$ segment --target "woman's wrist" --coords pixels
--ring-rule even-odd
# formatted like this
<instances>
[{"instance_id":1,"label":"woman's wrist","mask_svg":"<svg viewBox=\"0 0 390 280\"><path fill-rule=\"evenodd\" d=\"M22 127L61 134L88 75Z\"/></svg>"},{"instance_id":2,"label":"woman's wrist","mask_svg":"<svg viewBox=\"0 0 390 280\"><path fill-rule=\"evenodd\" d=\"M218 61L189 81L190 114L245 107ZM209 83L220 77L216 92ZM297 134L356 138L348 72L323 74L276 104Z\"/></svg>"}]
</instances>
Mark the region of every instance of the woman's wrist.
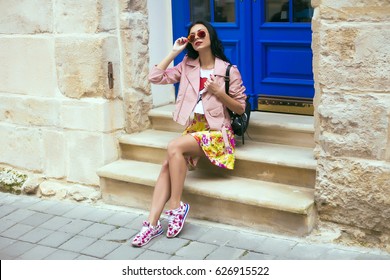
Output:
<instances>
[{"instance_id":1,"label":"woman's wrist","mask_svg":"<svg viewBox=\"0 0 390 280\"><path fill-rule=\"evenodd\" d=\"M172 59L173 61L181 52L181 50L171 50L171 53L170 51L169 55Z\"/></svg>"}]
</instances>

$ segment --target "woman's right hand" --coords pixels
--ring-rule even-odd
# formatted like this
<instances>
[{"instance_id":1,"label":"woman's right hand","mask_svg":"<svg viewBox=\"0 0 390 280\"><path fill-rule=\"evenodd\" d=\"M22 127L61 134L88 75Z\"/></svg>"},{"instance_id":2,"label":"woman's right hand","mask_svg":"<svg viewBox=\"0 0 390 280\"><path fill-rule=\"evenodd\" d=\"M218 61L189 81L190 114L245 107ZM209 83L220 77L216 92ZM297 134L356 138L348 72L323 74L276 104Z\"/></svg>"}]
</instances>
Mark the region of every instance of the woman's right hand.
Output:
<instances>
[{"instance_id":1,"label":"woman's right hand","mask_svg":"<svg viewBox=\"0 0 390 280\"><path fill-rule=\"evenodd\" d=\"M172 50L173 52L177 52L179 53L183 51L188 43L188 39L185 37L181 37L177 39L174 43Z\"/></svg>"},{"instance_id":2,"label":"woman's right hand","mask_svg":"<svg viewBox=\"0 0 390 280\"><path fill-rule=\"evenodd\" d=\"M171 51L169 53L158 65L156 65L157 68L163 70L167 69L170 64L179 54L179 53L183 51L188 43L188 39L185 37L180 37L175 41Z\"/></svg>"}]
</instances>

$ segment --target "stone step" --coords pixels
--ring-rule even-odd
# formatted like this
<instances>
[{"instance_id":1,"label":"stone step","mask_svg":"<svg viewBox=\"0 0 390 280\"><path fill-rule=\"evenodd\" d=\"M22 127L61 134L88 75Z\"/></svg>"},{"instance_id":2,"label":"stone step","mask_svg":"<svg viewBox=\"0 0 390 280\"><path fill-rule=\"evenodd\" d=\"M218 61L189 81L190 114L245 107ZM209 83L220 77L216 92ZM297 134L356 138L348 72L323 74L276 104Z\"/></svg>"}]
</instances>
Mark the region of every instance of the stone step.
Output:
<instances>
[{"instance_id":1,"label":"stone step","mask_svg":"<svg viewBox=\"0 0 390 280\"><path fill-rule=\"evenodd\" d=\"M251 115L250 124L248 128L248 133L244 136L249 140L279 144L283 144L296 146L309 147L313 148L315 146L314 139L314 118L311 116L307 116L286 114L252 111ZM173 121L172 114L175 105L171 104L152 109L149 114L153 129L178 132L182 132L184 128ZM240 136L236 138L240 141Z\"/></svg>"},{"instance_id":2,"label":"stone step","mask_svg":"<svg viewBox=\"0 0 390 280\"><path fill-rule=\"evenodd\" d=\"M282 233L288 233L301 236L307 234L312 230L316 217L316 212L314 206L314 190L310 189L231 176L224 174L208 174L199 170L189 171L186 179L183 194L183 200L190 203L191 207L189 217L248 227L259 230ZM142 162L122 159L107 165L98 170L98 175L100 176L103 200L107 203L116 204L148 210L151 203L153 189L160 171L161 165L153 163Z\"/></svg>"},{"instance_id":3,"label":"stone step","mask_svg":"<svg viewBox=\"0 0 390 280\"><path fill-rule=\"evenodd\" d=\"M244 145L238 143L236 150L236 161L234 170L225 170L212 165L208 160L204 159L200 160L199 164L199 168L209 173L222 173L234 176L298 186L304 187L313 188L315 184L316 170L316 162L313 156L313 152L312 148L300 147L252 141L246 141ZM121 135L119 141L123 159L128 159L161 164L166 157L166 149L169 142L181 134L177 132L173 132L156 130L146 130L139 133Z\"/></svg>"}]
</instances>

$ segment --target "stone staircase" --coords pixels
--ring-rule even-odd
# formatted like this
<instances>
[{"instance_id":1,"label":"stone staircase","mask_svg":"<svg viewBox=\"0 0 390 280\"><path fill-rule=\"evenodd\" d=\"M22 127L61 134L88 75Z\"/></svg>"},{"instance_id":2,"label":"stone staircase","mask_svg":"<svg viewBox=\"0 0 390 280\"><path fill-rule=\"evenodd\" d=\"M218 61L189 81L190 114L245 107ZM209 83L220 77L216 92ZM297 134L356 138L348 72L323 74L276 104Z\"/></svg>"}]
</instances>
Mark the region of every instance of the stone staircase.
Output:
<instances>
[{"instance_id":1,"label":"stone staircase","mask_svg":"<svg viewBox=\"0 0 390 280\"><path fill-rule=\"evenodd\" d=\"M215 167L206 160L201 159L196 170L188 172L184 187L183 200L190 203L191 207L189 217L207 220L273 232L297 235L301 236L310 233L316 221L316 211L314 203L314 189L316 169L316 163L313 157L314 138L313 117L256 112L252 112L250 126L248 132L251 139L246 136L245 146L241 144L240 137L237 137L236 162L234 171L225 170ZM97 170L100 177L103 199L106 203L123 205L136 208L149 209L153 190L162 162L166 155L166 148L169 141L179 135L183 128L172 121L173 104L154 109L150 113L151 129L138 133L122 135L119 139L122 158Z\"/></svg>"}]
</instances>

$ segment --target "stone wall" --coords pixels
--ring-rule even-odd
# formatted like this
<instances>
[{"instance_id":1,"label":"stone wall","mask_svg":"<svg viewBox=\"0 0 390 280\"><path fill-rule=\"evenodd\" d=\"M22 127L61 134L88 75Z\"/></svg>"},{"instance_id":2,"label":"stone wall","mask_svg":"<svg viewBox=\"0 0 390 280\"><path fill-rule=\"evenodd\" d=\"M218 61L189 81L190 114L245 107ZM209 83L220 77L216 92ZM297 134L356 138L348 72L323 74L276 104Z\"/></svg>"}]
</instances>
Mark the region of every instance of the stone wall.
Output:
<instances>
[{"instance_id":1,"label":"stone wall","mask_svg":"<svg viewBox=\"0 0 390 280\"><path fill-rule=\"evenodd\" d=\"M150 89L146 79L148 72L148 42L147 9L145 1L113 0L22 0L8 2L0 1L0 93L0 164L13 167L45 177L47 181L85 186L99 186L99 179L95 171L101 166L118 158L119 154L117 136L125 130L129 132L141 130L148 126L147 113L151 106ZM112 61L114 72L114 87L110 90L107 77L107 63Z\"/></svg>"},{"instance_id":2,"label":"stone wall","mask_svg":"<svg viewBox=\"0 0 390 280\"><path fill-rule=\"evenodd\" d=\"M313 31L313 62L316 95L314 101L316 109L315 119L316 127L316 155L318 159L317 180L315 190L315 197L320 219L359 228L364 232L383 236L390 233L390 44L390 0L311 0L315 10L312 27ZM365 237L364 233L360 235L362 242Z\"/></svg>"},{"instance_id":3,"label":"stone wall","mask_svg":"<svg viewBox=\"0 0 390 280\"><path fill-rule=\"evenodd\" d=\"M126 117L126 128L127 132L132 132L144 130L150 125L147 112L152 108L152 99L149 80L148 82L149 64L149 49L148 45L149 39L148 20L147 1L139 0L120 0L120 25L121 47L123 51L122 57L124 78L123 92L124 96Z\"/></svg>"}]
</instances>

